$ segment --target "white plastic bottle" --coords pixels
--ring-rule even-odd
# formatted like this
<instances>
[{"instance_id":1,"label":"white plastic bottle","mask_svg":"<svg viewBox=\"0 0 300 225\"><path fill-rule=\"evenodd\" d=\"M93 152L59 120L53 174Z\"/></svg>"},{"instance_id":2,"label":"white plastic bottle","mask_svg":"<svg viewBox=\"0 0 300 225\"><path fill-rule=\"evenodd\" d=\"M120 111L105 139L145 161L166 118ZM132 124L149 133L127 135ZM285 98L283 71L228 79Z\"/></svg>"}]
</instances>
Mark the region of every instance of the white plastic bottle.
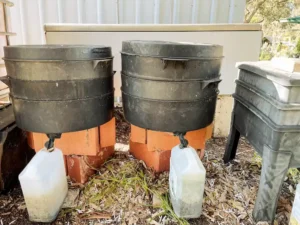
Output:
<instances>
[{"instance_id":1,"label":"white plastic bottle","mask_svg":"<svg viewBox=\"0 0 300 225\"><path fill-rule=\"evenodd\" d=\"M56 148L51 152L49 152L44 148L37 153L21 173L19 179L24 197L30 221L39 222L51 222L55 220L67 194L68 187L62 151Z\"/></svg>"},{"instance_id":2,"label":"white plastic bottle","mask_svg":"<svg viewBox=\"0 0 300 225\"><path fill-rule=\"evenodd\" d=\"M170 171L169 182L171 202L175 213L182 218L196 218L200 217L202 210L202 206L204 190L205 182L206 171L200 159L195 150L190 146L181 150L178 145L172 149L170 163Z\"/></svg>"},{"instance_id":3,"label":"white plastic bottle","mask_svg":"<svg viewBox=\"0 0 300 225\"><path fill-rule=\"evenodd\" d=\"M298 184L296 188L296 192L294 201L292 211L290 220L289 224L292 225L300 225L300 184Z\"/></svg>"}]
</instances>

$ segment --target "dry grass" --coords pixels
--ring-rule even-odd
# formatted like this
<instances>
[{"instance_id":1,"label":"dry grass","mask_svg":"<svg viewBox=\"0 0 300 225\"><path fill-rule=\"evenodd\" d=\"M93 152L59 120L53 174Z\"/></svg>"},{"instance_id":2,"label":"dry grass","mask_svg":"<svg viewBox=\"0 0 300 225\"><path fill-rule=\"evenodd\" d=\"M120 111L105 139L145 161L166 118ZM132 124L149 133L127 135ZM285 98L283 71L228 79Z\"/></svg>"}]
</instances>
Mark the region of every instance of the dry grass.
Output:
<instances>
[{"instance_id":1,"label":"dry grass","mask_svg":"<svg viewBox=\"0 0 300 225\"><path fill-rule=\"evenodd\" d=\"M98 219L98 222L108 224L153 224L170 223L186 225L187 221L177 217L173 211L168 196L168 173L163 173L156 175L150 170L145 167L144 163L135 159L127 153L118 153L113 158L106 162L98 172L82 189L81 194L78 200L78 204L73 210L67 209L62 211L59 220L66 221L70 218L91 219ZM152 207L152 200L154 194L161 200L161 207ZM80 223L75 219L72 223Z\"/></svg>"},{"instance_id":2,"label":"dry grass","mask_svg":"<svg viewBox=\"0 0 300 225\"><path fill-rule=\"evenodd\" d=\"M130 225L157 224L204 225L238 224L251 225L255 224L251 216L257 192L261 167L261 160L245 140L241 140L236 160L227 165L223 164L222 158L226 139L214 139L207 144L207 148L203 163L207 171L207 174L202 216L200 218L186 221L179 218L173 212L168 195L168 172L157 175L145 167L144 163L135 159L127 153L118 153L103 165L86 185L70 184L70 189L75 190L80 189L74 199L75 204L61 210L59 217L53 224L111 224ZM27 219L27 215L23 197L18 187L7 195L0 196L0 220L4 224L31 224ZM290 215L295 189L295 185L299 179L299 172L291 169L283 186L283 190L279 201L275 224L286 225ZM160 207L152 207L152 201L153 195L157 195L161 202Z\"/></svg>"}]
</instances>

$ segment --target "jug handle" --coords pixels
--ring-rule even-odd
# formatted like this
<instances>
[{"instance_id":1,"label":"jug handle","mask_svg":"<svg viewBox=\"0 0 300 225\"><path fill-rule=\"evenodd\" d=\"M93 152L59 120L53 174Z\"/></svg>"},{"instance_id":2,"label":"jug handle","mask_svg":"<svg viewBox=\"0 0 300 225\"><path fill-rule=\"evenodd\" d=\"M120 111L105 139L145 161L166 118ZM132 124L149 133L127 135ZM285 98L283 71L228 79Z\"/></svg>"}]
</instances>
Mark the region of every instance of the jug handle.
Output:
<instances>
[{"instance_id":1,"label":"jug handle","mask_svg":"<svg viewBox=\"0 0 300 225\"><path fill-rule=\"evenodd\" d=\"M9 88L10 86L10 80L8 76L0 76L0 81L1 81L7 85Z\"/></svg>"},{"instance_id":2,"label":"jug handle","mask_svg":"<svg viewBox=\"0 0 300 225\"><path fill-rule=\"evenodd\" d=\"M186 65L186 61L187 62L191 59L183 58L162 58L163 65L163 69L165 69L168 65L169 62L175 62L175 66L176 68L176 63L178 62L182 64L184 69L185 69Z\"/></svg>"}]
</instances>

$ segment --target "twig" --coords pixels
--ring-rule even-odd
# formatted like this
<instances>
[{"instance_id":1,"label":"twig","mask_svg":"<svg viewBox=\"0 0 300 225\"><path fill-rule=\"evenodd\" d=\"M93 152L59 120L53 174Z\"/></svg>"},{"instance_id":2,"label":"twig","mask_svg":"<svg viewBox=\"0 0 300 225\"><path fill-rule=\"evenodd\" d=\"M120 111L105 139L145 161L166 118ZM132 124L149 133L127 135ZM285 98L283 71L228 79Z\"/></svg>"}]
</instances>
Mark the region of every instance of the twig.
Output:
<instances>
[{"instance_id":1,"label":"twig","mask_svg":"<svg viewBox=\"0 0 300 225\"><path fill-rule=\"evenodd\" d=\"M215 222L215 219L211 217L207 214L204 212L203 211L203 215L209 219L213 222Z\"/></svg>"}]
</instances>

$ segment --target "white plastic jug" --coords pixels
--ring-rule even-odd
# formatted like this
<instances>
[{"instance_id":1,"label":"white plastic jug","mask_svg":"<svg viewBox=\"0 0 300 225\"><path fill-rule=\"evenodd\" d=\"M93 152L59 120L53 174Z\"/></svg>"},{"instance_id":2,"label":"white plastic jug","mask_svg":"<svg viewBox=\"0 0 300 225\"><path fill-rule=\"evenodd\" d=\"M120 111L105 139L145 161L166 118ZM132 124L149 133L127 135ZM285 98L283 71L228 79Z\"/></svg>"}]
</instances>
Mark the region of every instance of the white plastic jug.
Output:
<instances>
[{"instance_id":1,"label":"white plastic jug","mask_svg":"<svg viewBox=\"0 0 300 225\"><path fill-rule=\"evenodd\" d=\"M294 200L291 216L289 224L292 225L300 225L300 184L298 184L296 190L295 198Z\"/></svg>"},{"instance_id":2,"label":"white plastic jug","mask_svg":"<svg viewBox=\"0 0 300 225\"><path fill-rule=\"evenodd\" d=\"M56 148L51 152L49 152L44 148L35 155L19 176L19 179L24 197L30 221L39 222L51 222L56 219L60 209L67 194L68 187L62 151Z\"/></svg>"},{"instance_id":3,"label":"white plastic jug","mask_svg":"<svg viewBox=\"0 0 300 225\"><path fill-rule=\"evenodd\" d=\"M189 147L180 150L179 145L172 149L170 163L170 171L169 182L171 202L175 213L182 218L196 218L200 217L202 210L203 195L204 191L206 171L200 159L196 152L196 150L189 146Z\"/></svg>"}]
</instances>

